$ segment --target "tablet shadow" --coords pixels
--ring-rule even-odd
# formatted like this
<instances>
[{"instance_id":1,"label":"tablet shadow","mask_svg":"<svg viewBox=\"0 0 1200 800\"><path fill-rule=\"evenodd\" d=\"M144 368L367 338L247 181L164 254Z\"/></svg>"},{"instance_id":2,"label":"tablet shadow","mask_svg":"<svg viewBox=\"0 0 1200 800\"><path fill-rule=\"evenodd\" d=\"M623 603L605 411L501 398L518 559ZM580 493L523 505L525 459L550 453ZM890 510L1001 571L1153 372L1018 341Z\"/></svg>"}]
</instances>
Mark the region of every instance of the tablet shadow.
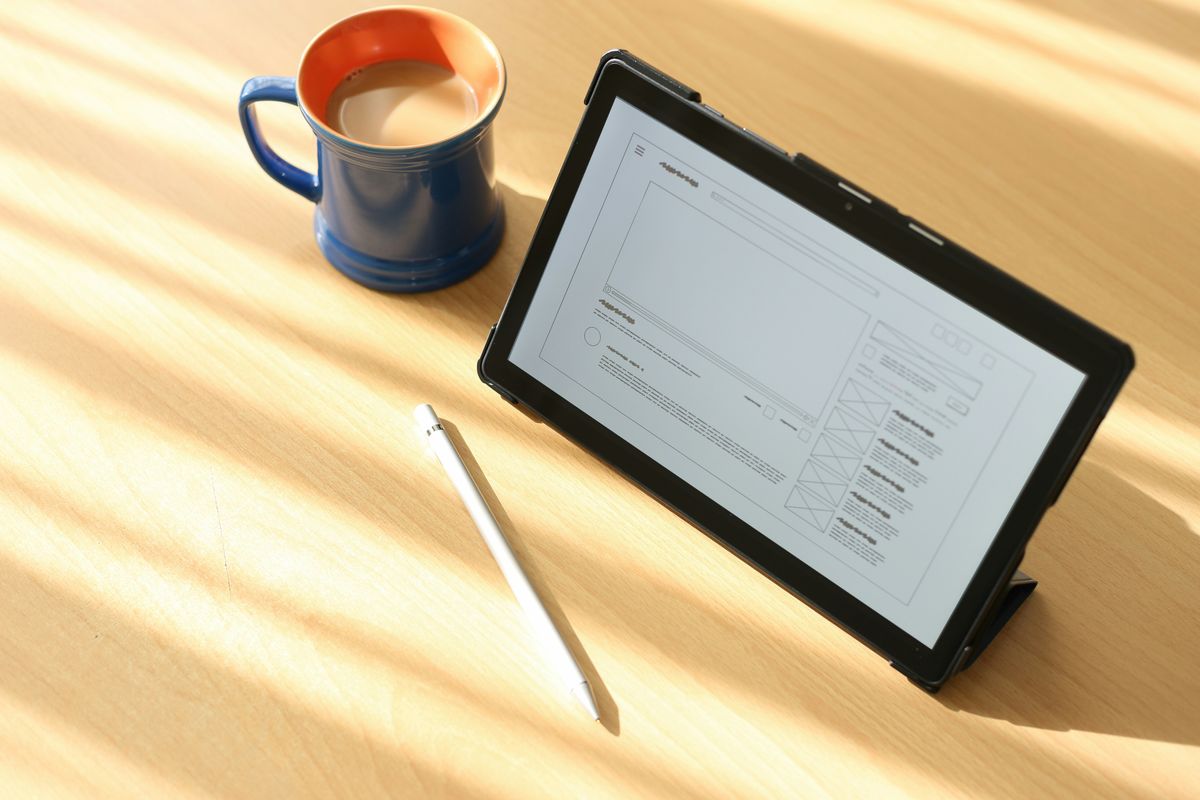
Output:
<instances>
[{"instance_id":1,"label":"tablet shadow","mask_svg":"<svg viewBox=\"0 0 1200 800\"><path fill-rule=\"evenodd\" d=\"M1056 524L1045 525L1032 542L1035 564L1029 571L1041 581L1039 588L971 669L953 680L937 698L949 709L1009 721L1015 725L1061 731L1082 730L1140 739L1200 745L1200 675L1194 668L1200 623L1193 610L1200 605L1200 539L1179 516L1109 470L1085 462L1058 507Z\"/></svg>"}]
</instances>

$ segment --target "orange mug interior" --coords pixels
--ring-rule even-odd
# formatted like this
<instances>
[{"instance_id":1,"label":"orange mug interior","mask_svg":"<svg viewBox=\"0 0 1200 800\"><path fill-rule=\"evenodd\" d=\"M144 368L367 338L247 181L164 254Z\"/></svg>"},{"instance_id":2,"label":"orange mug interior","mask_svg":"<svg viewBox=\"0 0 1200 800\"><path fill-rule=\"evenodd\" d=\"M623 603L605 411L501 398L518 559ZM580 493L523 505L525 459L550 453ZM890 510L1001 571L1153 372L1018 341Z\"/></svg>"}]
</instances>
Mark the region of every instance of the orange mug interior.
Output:
<instances>
[{"instance_id":1,"label":"orange mug interior","mask_svg":"<svg viewBox=\"0 0 1200 800\"><path fill-rule=\"evenodd\" d=\"M334 24L314 38L302 56L297 83L298 100L308 116L335 134L326 116L328 101L336 87L353 71L382 62L396 60L415 60L447 68L465 80L475 93L480 111L475 121L485 118L499 101L503 93L505 78L503 62L495 45L481 30L458 16L435 9L399 6L373 9L350 16Z\"/></svg>"}]
</instances>

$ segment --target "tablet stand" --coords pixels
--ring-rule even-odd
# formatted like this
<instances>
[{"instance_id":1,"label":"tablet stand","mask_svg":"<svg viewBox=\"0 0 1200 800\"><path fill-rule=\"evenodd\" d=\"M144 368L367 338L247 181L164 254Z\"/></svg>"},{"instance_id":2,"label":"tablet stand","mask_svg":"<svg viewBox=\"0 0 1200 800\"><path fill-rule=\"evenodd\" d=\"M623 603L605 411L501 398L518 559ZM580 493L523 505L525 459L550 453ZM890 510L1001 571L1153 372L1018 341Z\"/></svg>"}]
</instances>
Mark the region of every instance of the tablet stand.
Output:
<instances>
[{"instance_id":1,"label":"tablet stand","mask_svg":"<svg viewBox=\"0 0 1200 800\"><path fill-rule=\"evenodd\" d=\"M966 670L971 666L1023 603L1032 594L1038 582L1018 569L1014 573L1002 595L972 641L964 647L960 655L956 668L951 671L950 676ZM914 680L910 676L910 681L931 693L936 693L941 686L930 685Z\"/></svg>"}]
</instances>

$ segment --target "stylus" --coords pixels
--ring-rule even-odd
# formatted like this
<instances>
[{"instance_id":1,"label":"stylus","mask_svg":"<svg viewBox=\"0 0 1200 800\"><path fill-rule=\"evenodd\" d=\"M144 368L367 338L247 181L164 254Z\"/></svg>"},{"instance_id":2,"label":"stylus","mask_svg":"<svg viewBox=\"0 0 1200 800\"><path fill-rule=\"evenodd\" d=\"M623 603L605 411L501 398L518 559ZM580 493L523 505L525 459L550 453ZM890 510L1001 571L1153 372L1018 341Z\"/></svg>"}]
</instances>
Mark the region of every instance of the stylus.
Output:
<instances>
[{"instance_id":1,"label":"stylus","mask_svg":"<svg viewBox=\"0 0 1200 800\"><path fill-rule=\"evenodd\" d=\"M536 639L568 691L596 721L600 719L595 700L587 680L522 569L488 506L432 407L428 403L415 407L414 413L421 433L427 436L435 454L461 498L518 602Z\"/></svg>"}]
</instances>

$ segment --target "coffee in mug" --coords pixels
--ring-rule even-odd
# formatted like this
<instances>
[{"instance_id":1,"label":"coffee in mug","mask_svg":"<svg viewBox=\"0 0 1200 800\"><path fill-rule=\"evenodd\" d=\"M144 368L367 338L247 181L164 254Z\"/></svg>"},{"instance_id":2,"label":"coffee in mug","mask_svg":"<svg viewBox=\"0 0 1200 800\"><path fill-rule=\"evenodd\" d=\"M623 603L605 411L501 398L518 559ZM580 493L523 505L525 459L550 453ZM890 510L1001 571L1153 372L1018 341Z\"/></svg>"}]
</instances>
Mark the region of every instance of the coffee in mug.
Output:
<instances>
[{"instance_id":1,"label":"coffee in mug","mask_svg":"<svg viewBox=\"0 0 1200 800\"><path fill-rule=\"evenodd\" d=\"M478 103L470 83L447 67L414 60L394 60L377 63L352 71L334 90L327 104L326 119L330 126L349 138L375 145L407 147L421 145L446 139L468 128L478 113Z\"/></svg>"}]
</instances>

